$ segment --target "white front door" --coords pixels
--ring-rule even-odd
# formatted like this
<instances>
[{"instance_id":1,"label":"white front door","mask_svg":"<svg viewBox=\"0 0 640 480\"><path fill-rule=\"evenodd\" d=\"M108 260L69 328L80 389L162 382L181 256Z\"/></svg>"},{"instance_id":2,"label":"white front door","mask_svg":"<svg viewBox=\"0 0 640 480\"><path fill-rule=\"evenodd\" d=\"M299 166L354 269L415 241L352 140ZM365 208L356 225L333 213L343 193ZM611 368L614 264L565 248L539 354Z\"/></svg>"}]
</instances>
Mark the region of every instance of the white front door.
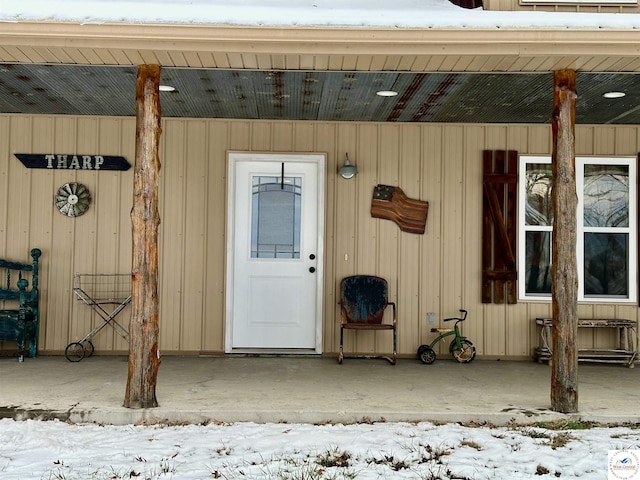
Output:
<instances>
[{"instance_id":1,"label":"white front door","mask_svg":"<svg viewBox=\"0 0 640 480\"><path fill-rule=\"evenodd\" d=\"M321 325L323 221L324 155L310 154L260 154L233 152L229 154L227 245L227 292L226 351L253 351L312 350L321 354Z\"/></svg>"}]
</instances>

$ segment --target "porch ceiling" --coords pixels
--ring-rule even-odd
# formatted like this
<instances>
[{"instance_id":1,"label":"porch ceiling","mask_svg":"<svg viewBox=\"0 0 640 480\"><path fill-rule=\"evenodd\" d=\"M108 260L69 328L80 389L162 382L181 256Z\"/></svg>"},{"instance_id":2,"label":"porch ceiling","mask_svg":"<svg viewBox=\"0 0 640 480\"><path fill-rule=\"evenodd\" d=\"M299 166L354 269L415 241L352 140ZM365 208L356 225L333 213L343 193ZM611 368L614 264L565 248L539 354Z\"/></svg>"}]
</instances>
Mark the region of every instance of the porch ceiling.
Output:
<instances>
[{"instance_id":1,"label":"porch ceiling","mask_svg":"<svg viewBox=\"0 0 640 480\"><path fill-rule=\"evenodd\" d=\"M495 123L549 123L553 98L553 78L551 73L485 73L333 71L249 70L164 67L161 83L177 88L174 92L163 92L161 98L162 116L171 117L339 121ZM135 116L136 67L124 66L7 63L0 65L0 113L91 115L96 116ZM599 73L577 72L578 96L576 122L583 124L640 124L640 75L629 73ZM626 92L624 99L605 99L602 94L611 91ZM375 95L381 89L399 92L394 98Z\"/></svg>"},{"instance_id":2,"label":"porch ceiling","mask_svg":"<svg viewBox=\"0 0 640 480\"><path fill-rule=\"evenodd\" d=\"M52 22L9 22L0 28L0 113L63 114L102 116L135 116L136 64L162 64L162 83L175 87L177 91L161 95L163 117L344 121L492 123L550 123L553 91L552 71L567 68L577 69L578 96L576 122L583 124L640 124L640 32L636 29L513 29L359 28L245 27L184 25L95 24ZM622 99L604 99L603 93L618 90L627 93ZM376 96L378 90L395 90L397 97Z\"/></svg>"}]
</instances>

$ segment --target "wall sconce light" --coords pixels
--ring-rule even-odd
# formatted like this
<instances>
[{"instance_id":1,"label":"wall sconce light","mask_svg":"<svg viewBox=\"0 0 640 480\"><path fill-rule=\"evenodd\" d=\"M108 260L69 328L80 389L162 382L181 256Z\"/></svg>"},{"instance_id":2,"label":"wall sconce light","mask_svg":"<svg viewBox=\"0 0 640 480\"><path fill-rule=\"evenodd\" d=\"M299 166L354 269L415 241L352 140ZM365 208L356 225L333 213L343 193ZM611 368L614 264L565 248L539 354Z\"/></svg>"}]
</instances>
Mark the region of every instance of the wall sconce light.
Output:
<instances>
[{"instance_id":1,"label":"wall sconce light","mask_svg":"<svg viewBox=\"0 0 640 480\"><path fill-rule=\"evenodd\" d=\"M357 174L357 167L351 164L348 158L348 154L345 152L345 161L343 166L339 169L339 173L342 178L349 179L353 177Z\"/></svg>"}]
</instances>

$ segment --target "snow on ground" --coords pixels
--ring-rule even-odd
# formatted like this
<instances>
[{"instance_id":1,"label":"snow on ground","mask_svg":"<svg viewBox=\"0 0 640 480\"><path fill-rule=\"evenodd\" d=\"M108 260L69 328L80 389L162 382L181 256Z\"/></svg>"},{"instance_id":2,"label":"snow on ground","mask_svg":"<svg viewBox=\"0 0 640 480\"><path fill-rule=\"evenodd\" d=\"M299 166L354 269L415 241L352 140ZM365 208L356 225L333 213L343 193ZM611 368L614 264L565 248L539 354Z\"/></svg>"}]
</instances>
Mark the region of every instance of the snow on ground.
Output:
<instances>
[{"instance_id":1,"label":"snow on ground","mask_svg":"<svg viewBox=\"0 0 640 480\"><path fill-rule=\"evenodd\" d=\"M167 479L356 479L514 479L551 478L592 480L608 478L608 450L627 450L640 455L640 429L620 426L583 429L552 429L535 426L464 426L457 424L363 423L347 425L269 424L250 423L168 426L102 426L91 424L68 424L57 421L17 421L3 418L0 422L0 479L7 480Z\"/></svg>"},{"instance_id":2,"label":"snow on ground","mask_svg":"<svg viewBox=\"0 0 640 480\"><path fill-rule=\"evenodd\" d=\"M90 23L122 22L127 23L146 23L272 26L343 26L397 28L596 28L632 29L640 28L640 15L632 13L586 13L527 11L486 11L480 8L469 10L458 7L447 0L318 0L19 0L0 0L0 22L51 21Z\"/></svg>"}]
</instances>

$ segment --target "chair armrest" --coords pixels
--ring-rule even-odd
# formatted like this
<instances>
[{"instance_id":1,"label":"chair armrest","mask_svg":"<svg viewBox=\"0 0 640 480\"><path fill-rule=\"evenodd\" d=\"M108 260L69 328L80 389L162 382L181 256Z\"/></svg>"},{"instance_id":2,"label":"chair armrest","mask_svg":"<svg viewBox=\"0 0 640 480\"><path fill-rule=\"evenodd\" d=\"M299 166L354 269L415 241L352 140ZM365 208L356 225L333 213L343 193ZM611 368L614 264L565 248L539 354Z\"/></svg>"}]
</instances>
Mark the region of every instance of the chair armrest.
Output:
<instances>
[{"instance_id":1,"label":"chair armrest","mask_svg":"<svg viewBox=\"0 0 640 480\"><path fill-rule=\"evenodd\" d=\"M393 324L397 324L397 315L395 302L387 302L387 305L391 305L392 306L393 314Z\"/></svg>"}]
</instances>

